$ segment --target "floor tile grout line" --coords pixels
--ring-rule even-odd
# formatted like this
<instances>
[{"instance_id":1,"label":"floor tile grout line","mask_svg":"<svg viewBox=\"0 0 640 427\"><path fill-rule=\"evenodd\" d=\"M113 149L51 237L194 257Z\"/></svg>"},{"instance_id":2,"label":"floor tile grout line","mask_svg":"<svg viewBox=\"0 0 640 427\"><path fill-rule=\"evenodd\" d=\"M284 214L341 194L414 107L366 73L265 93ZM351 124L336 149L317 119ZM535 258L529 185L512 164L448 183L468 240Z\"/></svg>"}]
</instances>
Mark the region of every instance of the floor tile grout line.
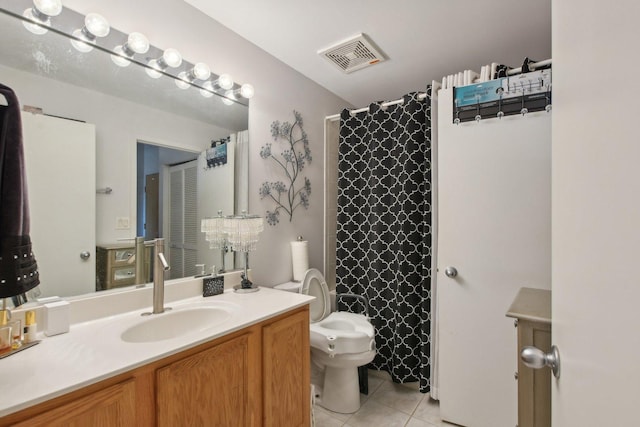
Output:
<instances>
[{"instance_id":1,"label":"floor tile grout line","mask_svg":"<svg viewBox=\"0 0 640 427\"><path fill-rule=\"evenodd\" d=\"M418 408L424 401L426 399L430 398L428 393L419 393L419 390L411 390L411 388L407 387L410 391L415 391L420 394L420 398L410 413L404 411L389 405L383 400L378 400L373 398L383 387L387 382L393 385L396 384L388 379L372 375L369 376L373 378L376 378L377 386L371 389L371 392L366 395L366 399L362 405L369 404L369 405L382 406L388 409L402 414L409 417L403 426L405 427L413 421L417 421L428 424L429 426L436 427L439 425L433 423L429 420L424 420L415 416L415 414ZM334 417L334 413L332 411L322 408L325 410L325 414L335 421L339 422L342 427L348 427L350 420L360 412L361 408L353 414L341 414L349 416L345 420ZM431 412L430 408L427 412Z\"/></svg>"}]
</instances>

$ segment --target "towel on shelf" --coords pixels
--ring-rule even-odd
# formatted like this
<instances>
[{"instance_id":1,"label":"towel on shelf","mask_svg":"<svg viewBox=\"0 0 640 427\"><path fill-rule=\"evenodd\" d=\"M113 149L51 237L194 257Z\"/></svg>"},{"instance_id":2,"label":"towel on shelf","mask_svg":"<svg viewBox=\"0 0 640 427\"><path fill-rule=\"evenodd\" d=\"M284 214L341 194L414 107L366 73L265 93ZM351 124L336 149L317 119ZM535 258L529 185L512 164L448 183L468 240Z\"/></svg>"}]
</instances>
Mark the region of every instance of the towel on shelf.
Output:
<instances>
[{"instance_id":1,"label":"towel on shelf","mask_svg":"<svg viewBox=\"0 0 640 427\"><path fill-rule=\"evenodd\" d=\"M31 248L29 212L22 135L22 128L19 102L13 90L6 86L0 84L0 94L6 101L6 105L0 105L0 298L10 297L23 294L39 284L39 278L37 264Z\"/></svg>"}]
</instances>

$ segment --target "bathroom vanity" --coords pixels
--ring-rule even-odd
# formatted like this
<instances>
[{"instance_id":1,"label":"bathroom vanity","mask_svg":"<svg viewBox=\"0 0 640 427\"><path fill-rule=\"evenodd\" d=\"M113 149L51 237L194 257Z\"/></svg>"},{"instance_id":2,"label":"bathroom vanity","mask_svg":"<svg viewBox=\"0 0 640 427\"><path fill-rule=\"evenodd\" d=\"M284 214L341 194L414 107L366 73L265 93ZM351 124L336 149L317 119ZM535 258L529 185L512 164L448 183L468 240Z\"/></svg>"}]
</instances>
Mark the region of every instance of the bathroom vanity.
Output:
<instances>
[{"instance_id":1,"label":"bathroom vanity","mask_svg":"<svg viewBox=\"0 0 640 427\"><path fill-rule=\"evenodd\" d=\"M0 425L98 425L177 426L181 425L308 426L310 422L309 335L309 297L270 289L262 289L254 294L237 294L229 291L211 298L194 297L165 304L173 306L173 311L145 318L139 316L144 309L72 325L70 333L44 339L39 345L0 361L6 379L0 386L3 397L0 407ZM219 309L230 315L216 318L182 333L157 316L181 323L185 317L214 312ZM153 322L170 336L148 334L152 329L139 327L146 322Z\"/></svg>"},{"instance_id":2,"label":"bathroom vanity","mask_svg":"<svg viewBox=\"0 0 640 427\"><path fill-rule=\"evenodd\" d=\"M527 346L534 346L548 353L551 346L551 291L543 289L521 288L505 316L517 319L514 324L517 328L517 347L518 369L516 376L518 383L518 427L551 427L551 374L548 369L533 369L526 366L520 358L520 351Z\"/></svg>"},{"instance_id":3,"label":"bathroom vanity","mask_svg":"<svg viewBox=\"0 0 640 427\"><path fill-rule=\"evenodd\" d=\"M136 282L136 272L135 247L133 243L125 242L127 243L101 244L96 246L96 291L132 285ZM143 276L137 283L148 283L151 279L151 247L145 246Z\"/></svg>"}]
</instances>

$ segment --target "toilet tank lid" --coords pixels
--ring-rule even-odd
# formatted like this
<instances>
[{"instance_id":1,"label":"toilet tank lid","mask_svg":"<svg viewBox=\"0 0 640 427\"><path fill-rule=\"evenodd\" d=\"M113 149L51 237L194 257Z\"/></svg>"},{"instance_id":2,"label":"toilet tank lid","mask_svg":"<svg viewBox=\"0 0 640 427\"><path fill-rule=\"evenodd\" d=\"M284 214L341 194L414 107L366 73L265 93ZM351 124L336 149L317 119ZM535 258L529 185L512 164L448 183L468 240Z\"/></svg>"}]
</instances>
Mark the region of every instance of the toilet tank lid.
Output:
<instances>
[{"instance_id":1,"label":"toilet tank lid","mask_svg":"<svg viewBox=\"0 0 640 427\"><path fill-rule=\"evenodd\" d=\"M275 286L274 288L276 289L288 291L298 292L301 287L302 283L300 282L291 281L289 282L283 283Z\"/></svg>"}]
</instances>

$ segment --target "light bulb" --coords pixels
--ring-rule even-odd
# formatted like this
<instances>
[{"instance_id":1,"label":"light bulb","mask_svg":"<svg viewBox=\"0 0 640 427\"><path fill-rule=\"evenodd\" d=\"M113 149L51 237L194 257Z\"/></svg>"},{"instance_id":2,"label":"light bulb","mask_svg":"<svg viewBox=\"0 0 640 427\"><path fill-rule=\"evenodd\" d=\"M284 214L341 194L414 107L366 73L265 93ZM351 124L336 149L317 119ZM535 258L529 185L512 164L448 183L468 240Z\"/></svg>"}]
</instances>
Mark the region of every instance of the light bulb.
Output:
<instances>
[{"instance_id":1,"label":"light bulb","mask_svg":"<svg viewBox=\"0 0 640 427\"><path fill-rule=\"evenodd\" d=\"M86 30L92 34L97 37L104 37L108 35L110 31L110 27L108 21L104 17L99 14L95 13L88 13L85 18L85 26Z\"/></svg>"},{"instance_id":2,"label":"light bulb","mask_svg":"<svg viewBox=\"0 0 640 427\"><path fill-rule=\"evenodd\" d=\"M47 33L48 29L44 27L50 25L50 19L46 16L44 20L39 19L35 16L33 12L33 8L27 8L22 15L30 21L24 21L22 22L24 27L33 34L40 35Z\"/></svg>"},{"instance_id":3,"label":"light bulb","mask_svg":"<svg viewBox=\"0 0 640 427\"><path fill-rule=\"evenodd\" d=\"M35 34L40 35L44 34L49 30L44 26L50 26L51 22L50 17L56 16L60 14L62 10L62 4L61 0L34 0L32 8L27 9L23 12L23 16L32 22L23 21L24 27L29 31Z\"/></svg>"},{"instance_id":4,"label":"light bulb","mask_svg":"<svg viewBox=\"0 0 640 427\"><path fill-rule=\"evenodd\" d=\"M253 97L255 92L254 87L250 84L246 83L241 86L240 91L240 95L245 98L249 99Z\"/></svg>"},{"instance_id":5,"label":"light bulb","mask_svg":"<svg viewBox=\"0 0 640 427\"><path fill-rule=\"evenodd\" d=\"M182 63L182 57L180 53L175 49L169 48L164 51L162 58L165 64L170 67L174 68L179 67Z\"/></svg>"},{"instance_id":6,"label":"light bulb","mask_svg":"<svg viewBox=\"0 0 640 427\"><path fill-rule=\"evenodd\" d=\"M95 44L97 37L103 37L109 34L110 30L110 27L106 19L97 13L89 13L85 18L85 26L81 29L74 30L72 35L82 40L69 39L74 48L81 52L90 52L93 48L92 44Z\"/></svg>"},{"instance_id":7,"label":"light bulb","mask_svg":"<svg viewBox=\"0 0 640 427\"><path fill-rule=\"evenodd\" d=\"M132 32L128 37L127 43L127 47L134 52L139 54L143 54L148 51L150 46L149 41L146 36L138 32Z\"/></svg>"},{"instance_id":8,"label":"light bulb","mask_svg":"<svg viewBox=\"0 0 640 427\"><path fill-rule=\"evenodd\" d=\"M204 63L198 63L194 65L193 70L193 74L197 79L202 80L206 80L210 77L211 73L210 68Z\"/></svg>"},{"instance_id":9,"label":"light bulb","mask_svg":"<svg viewBox=\"0 0 640 427\"><path fill-rule=\"evenodd\" d=\"M234 84L234 82L232 78L229 74L223 74L218 77L217 82L218 86L222 88L223 89L228 90L232 88Z\"/></svg>"},{"instance_id":10,"label":"light bulb","mask_svg":"<svg viewBox=\"0 0 640 427\"><path fill-rule=\"evenodd\" d=\"M202 86L200 90L201 95L206 98L209 98L213 96L213 92L214 90L213 85L211 81L206 81Z\"/></svg>"},{"instance_id":11,"label":"light bulb","mask_svg":"<svg viewBox=\"0 0 640 427\"><path fill-rule=\"evenodd\" d=\"M236 99L234 91L230 90L226 91L224 96L222 99L222 101L224 104L229 106L234 104L234 102Z\"/></svg>"},{"instance_id":12,"label":"light bulb","mask_svg":"<svg viewBox=\"0 0 640 427\"><path fill-rule=\"evenodd\" d=\"M70 39L70 42L75 49L83 53L87 53L93 50L93 48L90 44L91 42L86 36L81 29L75 29L72 34L73 36L83 40L83 41L78 40L74 39Z\"/></svg>"},{"instance_id":13,"label":"light bulb","mask_svg":"<svg viewBox=\"0 0 640 427\"><path fill-rule=\"evenodd\" d=\"M152 68L145 68L145 71L148 76L155 79L162 77L161 68L158 64L158 61L154 59L148 61L148 66Z\"/></svg>"},{"instance_id":14,"label":"light bulb","mask_svg":"<svg viewBox=\"0 0 640 427\"><path fill-rule=\"evenodd\" d=\"M131 61L125 57L127 56L124 51L123 46L120 45L115 47L113 51L115 53L110 55L113 62L117 65L121 67L126 67L130 65Z\"/></svg>"},{"instance_id":15,"label":"light bulb","mask_svg":"<svg viewBox=\"0 0 640 427\"><path fill-rule=\"evenodd\" d=\"M175 79L174 81L177 87L184 90L188 89L191 85L189 80L188 73L184 71L183 71L178 74L176 81Z\"/></svg>"},{"instance_id":16,"label":"light bulb","mask_svg":"<svg viewBox=\"0 0 640 427\"><path fill-rule=\"evenodd\" d=\"M60 14L62 10L62 0L33 0L34 5L37 10L42 13L50 17L56 16Z\"/></svg>"}]
</instances>

